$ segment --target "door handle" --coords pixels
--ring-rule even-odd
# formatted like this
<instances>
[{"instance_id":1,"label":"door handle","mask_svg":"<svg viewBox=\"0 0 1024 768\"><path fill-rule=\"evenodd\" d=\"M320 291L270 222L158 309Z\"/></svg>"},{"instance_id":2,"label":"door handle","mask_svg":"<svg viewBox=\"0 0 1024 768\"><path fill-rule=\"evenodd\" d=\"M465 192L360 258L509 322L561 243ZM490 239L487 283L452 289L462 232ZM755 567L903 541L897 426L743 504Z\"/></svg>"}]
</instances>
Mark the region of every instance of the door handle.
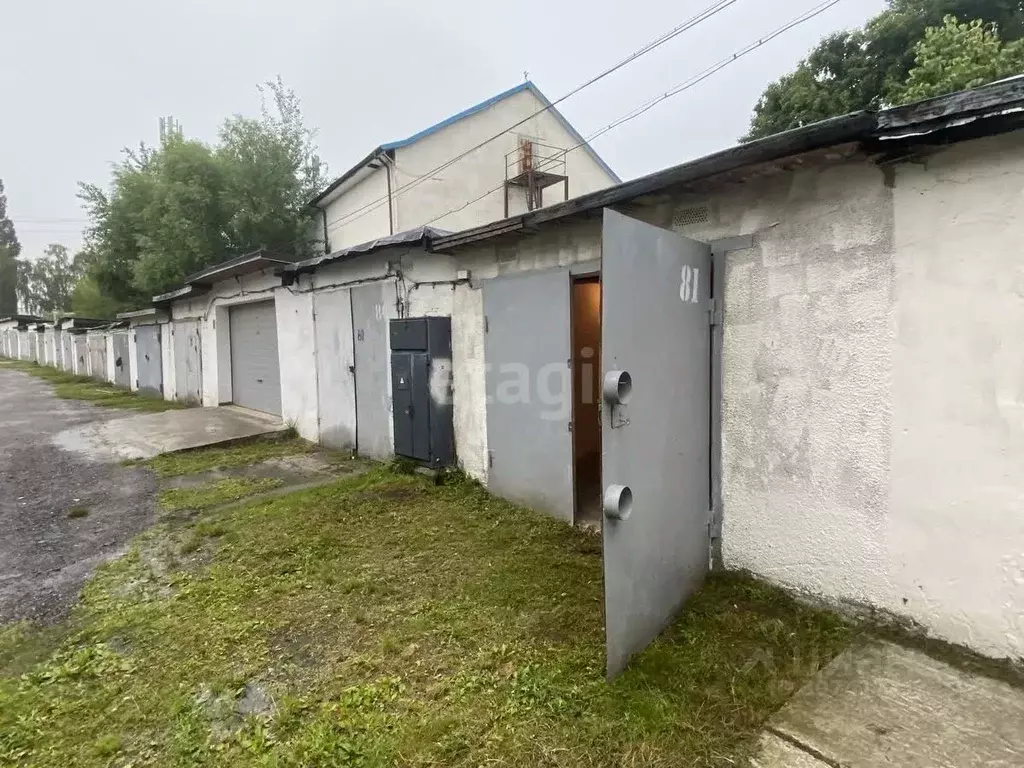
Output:
<instances>
[{"instance_id":1,"label":"door handle","mask_svg":"<svg viewBox=\"0 0 1024 768\"><path fill-rule=\"evenodd\" d=\"M258 383L263 383L264 380L261 378L257 378L256 381Z\"/></svg>"}]
</instances>

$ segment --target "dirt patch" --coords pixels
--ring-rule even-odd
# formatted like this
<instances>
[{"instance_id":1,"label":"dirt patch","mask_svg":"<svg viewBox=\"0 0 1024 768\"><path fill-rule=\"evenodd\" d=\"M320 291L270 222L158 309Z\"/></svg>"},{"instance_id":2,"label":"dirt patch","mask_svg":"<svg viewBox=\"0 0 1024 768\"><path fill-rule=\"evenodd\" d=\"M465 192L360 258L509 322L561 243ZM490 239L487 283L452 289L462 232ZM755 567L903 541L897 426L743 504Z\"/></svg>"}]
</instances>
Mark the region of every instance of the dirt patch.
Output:
<instances>
[{"instance_id":1,"label":"dirt patch","mask_svg":"<svg viewBox=\"0 0 1024 768\"><path fill-rule=\"evenodd\" d=\"M61 619L77 599L80 589L97 566L122 552L128 541L155 521L155 479L145 469L91 461L54 446L52 436L73 425L122 417L124 412L56 398L49 385L21 372L0 368L0 428L5 436L0 447L0 569L0 623L24 619L45 624Z\"/></svg>"},{"instance_id":2,"label":"dirt patch","mask_svg":"<svg viewBox=\"0 0 1024 768\"><path fill-rule=\"evenodd\" d=\"M348 461L335 461L330 455L313 453L271 458L251 465L220 468L194 474L165 478L161 483L161 487L167 489L190 488L229 478L272 479L281 481L284 486L300 485L313 481L345 476L366 470L368 466L366 462L358 460Z\"/></svg>"}]
</instances>

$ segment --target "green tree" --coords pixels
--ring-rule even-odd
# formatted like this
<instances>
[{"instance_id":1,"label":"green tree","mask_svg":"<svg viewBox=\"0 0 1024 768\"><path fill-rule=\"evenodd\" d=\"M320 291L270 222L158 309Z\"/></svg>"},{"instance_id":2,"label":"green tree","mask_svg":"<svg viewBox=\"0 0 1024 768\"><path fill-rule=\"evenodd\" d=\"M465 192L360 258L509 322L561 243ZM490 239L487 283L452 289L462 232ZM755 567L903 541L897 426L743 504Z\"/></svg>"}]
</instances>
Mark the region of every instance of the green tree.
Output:
<instances>
[{"instance_id":1,"label":"green tree","mask_svg":"<svg viewBox=\"0 0 1024 768\"><path fill-rule=\"evenodd\" d=\"M825 38L794 71L768 86L755 108L749 132L743 140L752 140L852 111L878 108L886 104L886 98L905 82L915 63L917 45L930 27L942 27L945 16L952 15L996 25L1002 40L1009 42L1024 38L1024 2L1020 0L889 0L887 9L867 23L863 29L839 33Z\"/></svg>"},{"instance_id":2,"label":"green tree","mask_svg":"<svg viewBox=\"0 0 1024 768\"><path fill-rule=\"evenodd\" d=\"M13 223L7 215L7 200L2 179L0 179L0 316L16 314L18 310L17 295L18 269L17 258L21 251L21 246L18 240Z\"/></svg>"},{"instance_id":3,"label":"green tree","mask_svg":"<svg viewBox=\"0 0 1024 768\"><path fill-rule=\"evenodd\" d=\"M50 316L71 310L72 291L81 276L82 264L80 259L72 259L66 246L54 243L47 246L42 256L34 260L22 259L18 261L18 296L22 306L30 313Z\"/></svg>"},{"instance_id":4,"label":"green tree","mask_svg":"<svg viewBox=\"0 0 1024 768\"><path fill-rule=\"evenodd\" d=\"M187 275L241 253L263 248L294 258L312 255L311 213L305 205L325 184L325 169L318 157L313 133L304 127L298 100L278 79L262 88L263 108L260 119L235 116L225 121L216 147L172 134L156 149L144 147L128 152L114 171L109 191L94 185L81 184L80 195L92 222L86 237L87 283L77 295L77 303L121 309L147 304L152 296L179 285ZM96 290L103 301L96 303Z\"/></svg>"},{"instance_id":5,"label":"green tree","mask_svg":"<svg viewBox=\"0 0 1024 768\"><path fill-rule=\"evenodd\" d=\"M890 86L885 98L891 104L903 104L977 87L996 80L1021 73L1024 69L1024 40L1003 43L995 26L978 20L960 24L955 16L946 16L943 26L927 29L924 38L915 47L915 64L904 84Z\"/></svg>"},{"instance_id":6,"label":"green tree","mask_svg":"<svg viewBox=\"0 0 1024 768\"><path fill-rule=\"evenodd\" d=\"M71 300L71 311L78 315L91 318L113 319L122 306L116 301L102 292L95 278L87 272L75 285Z\"/></svg>"},{"instance_id":7,"label":"green tree","mask_svg":"<svg viewBox=\"0 0 1024 768\"><path fill-rule=\"evenodd\" d=\"M244 252L260 246L288 254L312 256L313 240L307 203L323 189L326 183L326 169L318 155L314 132L305 126L298 98L278 78L259 88L262 105L260 119L253 119L236 115L225 121L221 131L218 158L222 161L226 185L224 201L229 214L227 230L230 250Z\"/></svg>"}]
</instances>

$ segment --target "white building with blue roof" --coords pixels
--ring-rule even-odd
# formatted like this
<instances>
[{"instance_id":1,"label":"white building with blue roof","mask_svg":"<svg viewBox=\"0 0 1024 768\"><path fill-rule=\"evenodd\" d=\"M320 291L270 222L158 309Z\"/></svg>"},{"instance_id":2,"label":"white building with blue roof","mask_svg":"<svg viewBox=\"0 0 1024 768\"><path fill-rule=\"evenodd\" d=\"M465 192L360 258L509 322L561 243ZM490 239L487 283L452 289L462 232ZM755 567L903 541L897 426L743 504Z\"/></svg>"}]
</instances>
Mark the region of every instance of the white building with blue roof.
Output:
<instances>
[{"instance_id":1,"label":"white building with blue roof","mask_svg":"<svg viewBox=\"0 0 1024 768\"><path fill-rule=\"evenodd\" d=\"M619 184L620 179L534 84L527 81L431 126L407 138L380 145L334 181L311 203L322 212L321 224L327 253L424 226L453 231L477 226Z\"/></svg>"}]
</instances>

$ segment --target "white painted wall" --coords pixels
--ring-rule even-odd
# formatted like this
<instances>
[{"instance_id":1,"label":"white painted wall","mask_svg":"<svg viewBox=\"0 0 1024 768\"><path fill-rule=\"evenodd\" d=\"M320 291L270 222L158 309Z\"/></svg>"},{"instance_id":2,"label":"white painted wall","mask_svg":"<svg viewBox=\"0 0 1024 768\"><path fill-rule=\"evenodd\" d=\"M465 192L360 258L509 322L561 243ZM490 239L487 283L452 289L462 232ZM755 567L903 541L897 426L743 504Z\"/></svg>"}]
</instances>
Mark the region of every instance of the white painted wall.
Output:
<instances>
[{"instance_id":1,"label":"white painted wall","mask_svg":"<svg viewBox=\"0 0 1024 768\"><path fill-rule=\"evenodd\" d=\"M48 327L44 332L45 359L47 365L54 367L58 367L57 359L55 330L51 327Z\"/></svg>"},{"instance_id":2,"label":"white painted wall","mask_svg":"<svg viewBox=\"0 0 1024 768\"><path fill-rule=\"evenodd\" d=\"M282 406L282 417L285 422L294 425L300 434L314 440L319 440L317 416L316 363L314 341L313 302L310 294L294 292L285 288L280 288L275 292L278 329L278 345L281 368Z\"/></svg>"},{"instance_id":3,"label":"white painted wall","mask_svg":"<svg viewBox=\"0 0 1024 768\"><path fill-rule=\"evenodd\" d=\"M443 229L457 231L504 218L504 197L502 188L505 178L506 154L517 150L520 136L566 150L578 143L550 111L546 111L496 140L489 142L431 178L422 182L396 198L397 221L396 232L427 224ZM543 105L531 91L524 90L404 148L396 150L396 189L450 160L454 156L502 132L541 109ZM570 180L570 198L611 186L615 181L583 147L569 153L566 159L567 174ZM525 212L525 194L515 189L510 200L510 215ZM564 201L564 192L560 185L544 190L545 205Z\"/></svg>"},{"instance_id":4,"label":"white painted wall","mask_svg":"<svg viewBox=\"0 0 1024 768\"><path fill-rule=\"evenodd\" d=\"M109 331L105 333L106 339L106 353L107 363L106 378L109 383L114 383L116 375L116 361L114 353L113 333ZM56 338L59 351L61 341L59 333Z\"/></svg>"},{"instance_id":5,"label":"white painted wall","mask_svg":"<svg viewBox=\"0 0 1024 768\"><path fill-rule=\"evenodd\" d=\"M387 196L387 169L381 168L374 171L370 169L360 172L366 176L356 183L326 205L328 240L332 252L346 247L360 244L390 234L389 210L386 201L382 206L378 201Z\"/></svg>"},{"instance_id":6,"label":"white painted wall","mask_svg":"<svg viewBox=\"0 0 1024 768\"><path fill-rule=\"evenodd\" d=\"M129 387L131 391L138 391L139 387L138 377L139 373L138 362L138 349L137 344L136 327L129 327L127 336L128 342L129 372Z\"/></svg>"},{"instance_id":7,"label":"white painted wall","mask_svg":"<svg viewBox=\"0 0 1024 768\"><path fill-rule=\"evenodd\" d=\"M426 225L457 231L504 218L505 155L518 149L520 137L570 150L577 142L550 110L535 117L508 133L507 128L529 117L544 105L530 90L521 91L396 151L392 167L363 172L372 174L326 203L329 242L332 250L362 243L390 234L386 176L390 171L393 192L476 145L506 131L503 137L488 143L433 176L392 197L395 233ZM615 181L587 150L581 147L567 154L565 169L570 180L570 198L611 186ZM517 188L510 197L510 215L525 212L525 194ZM564 200L563 187L557 186L545 190L544 202L547 206ZM373 204L360 214L358 210Z\"/></svg>"},{"instance_id":8,"label":"white painted wall","mask_svg":"<svg viewBox=\"0 0 1024 768\"><path fill-rule=\"evenodd\" d=\"M172 323L163 321L160 325L161 359L163 390L163 400L173 402L176 398L176 384L173 331Z\"/></svg>"}]
</instances>

